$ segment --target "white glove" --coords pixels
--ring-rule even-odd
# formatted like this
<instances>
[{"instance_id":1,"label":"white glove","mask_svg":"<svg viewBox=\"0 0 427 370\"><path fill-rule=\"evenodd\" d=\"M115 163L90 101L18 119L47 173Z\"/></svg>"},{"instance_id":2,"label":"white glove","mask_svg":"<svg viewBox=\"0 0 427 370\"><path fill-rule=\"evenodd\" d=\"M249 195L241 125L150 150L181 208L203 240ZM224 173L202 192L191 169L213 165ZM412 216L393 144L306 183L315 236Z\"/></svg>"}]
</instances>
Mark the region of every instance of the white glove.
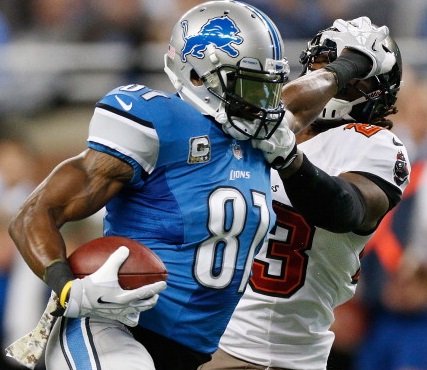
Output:
<instances>
[{"instance_id":1,"label":"white glove","mask_svg":"<svg viewBox=\"0 0 427 370\"><path fill-rule=\"evenodd\" d=\"M368 17L364 16L350 21L345 21L341 19L336 19L332 26L339 31L328 30L322 33L321 41L325 39L329 39L337 43L337 56L339 56L344 48L353 49L357 50L371 59L373 65L371 70L363 79L376 75L385 73L390 71L396 62L396 58L394 54L384 46L384 41L389 34L389 30L387 26L377 27L373 25Z\"/></svg>"},{"instance_id":2,"label":"white glove","mask_svg":"<svg viewBox=\"0 0 427 370\"><path fill-rule=\"evenodd\" d=\"M261 149L267 162L271 164L273 169L284 169L290 165L296 157L296 142L295 135L289 127L287 120L291 113L287 111L283 120L270 138L266 140L252 140L252 147Z\"/></svg>"},{"instance_id":3,"label":"white glove","mask_svg":"<svg viewBox=\"0 0 427 370\"><path fill-rule=\"evenodd\" d=\"M150 309L157 303L159 293L166 288L166 282L162 281L131 290L123 290L118 283L118 271L120 267L127 258L129 254L129 249L123 246L116 250L100 268L96 272L81 279L76 279L72 281L69 299L63 316L75 318L75 317L96 316L119 321L128 326L136 326L138 323L140 312Z\"/></svg>"}]
</instances>

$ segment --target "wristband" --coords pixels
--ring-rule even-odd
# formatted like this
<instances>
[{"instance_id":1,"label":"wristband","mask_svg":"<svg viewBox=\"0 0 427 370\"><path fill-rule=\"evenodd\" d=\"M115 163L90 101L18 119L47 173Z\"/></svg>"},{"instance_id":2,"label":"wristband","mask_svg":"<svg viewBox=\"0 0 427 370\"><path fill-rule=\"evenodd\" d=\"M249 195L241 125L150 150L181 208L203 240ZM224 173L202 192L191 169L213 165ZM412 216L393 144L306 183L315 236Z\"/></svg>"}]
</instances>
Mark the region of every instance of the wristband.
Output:
<instances>
[{"instance_id":1,"label":"wristband","mask_svg":"<svg viewBox=\"0 0 427 370\"><path fill-rule=\"evenodd\" d=\"M66 304L72 284L72 280L70 281L68 281L64 286L61 292L59 300L60 305L64 308L66 308Z\"/></svg>"},{"instance_id":2,"label":"wristband","mask_svg":"<svg viewBox=\"0 0 427 370\"><path fill-rule=\"evenodd\" d=\"M56 293L58 297L61 297L62 292L66 284L75 278L67 261L65 260L53 260L47 267L44 274L43 279L48 286Z\"/></svg>"},{"instance_id":3,"label":"wristband","mask_svg":"<svg viewBox=\"0 0 427 370\"><path fill-rule=\"evenodd\" d=\"M371 66L372 62L366 55L356 52L341 54L336 60L329 64L323 67L325 69L333 73L335 77L338 87L338 92L347 85L349 81L355 78L362 78L367 75L372 67Z\"/></svg>"},{"instance_id":4,"label":"wristband","mask_svg":"<svg viewBox=\"0 0 427 370\"><path fill-rule=\"evenodd\" d=\"M293 148L286 158L279 156L275 158L271 165L273 169L280 170L282 170L290 166L298 156L297 149L297 145L295 144Z\"/></svg>"}]
</instances>

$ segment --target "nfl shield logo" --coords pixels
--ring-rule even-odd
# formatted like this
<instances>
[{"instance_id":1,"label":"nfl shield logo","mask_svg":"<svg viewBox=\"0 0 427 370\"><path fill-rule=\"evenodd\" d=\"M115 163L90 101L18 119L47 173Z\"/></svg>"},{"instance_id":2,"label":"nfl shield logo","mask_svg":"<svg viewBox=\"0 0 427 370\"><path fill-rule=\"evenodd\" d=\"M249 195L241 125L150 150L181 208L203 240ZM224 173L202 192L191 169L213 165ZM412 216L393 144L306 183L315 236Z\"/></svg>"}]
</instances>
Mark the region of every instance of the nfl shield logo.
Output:
<instances>
[{"instance_id":1,"label":"nfl shield logo","mask_svg":"<svg viewBox=\"0 0 427 370\"><path fill-rule=\"evenodd\" d=\"M235 143L232 144L233 155L239 160L242 158L243 158L243 153L241 148L239 144Z\"/></svg>"}]
</instances>

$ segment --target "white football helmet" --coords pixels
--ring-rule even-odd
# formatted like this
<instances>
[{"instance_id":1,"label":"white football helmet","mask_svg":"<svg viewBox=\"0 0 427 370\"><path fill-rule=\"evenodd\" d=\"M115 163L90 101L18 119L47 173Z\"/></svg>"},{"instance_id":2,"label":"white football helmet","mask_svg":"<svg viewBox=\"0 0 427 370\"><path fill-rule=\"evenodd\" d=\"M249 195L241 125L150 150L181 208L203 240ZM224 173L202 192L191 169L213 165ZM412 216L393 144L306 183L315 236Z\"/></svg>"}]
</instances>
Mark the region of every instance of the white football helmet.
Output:
<instances>
[{"instance_id":1,"label":"white football helmet","mask_svg":"<svg viewBox=\"0 0 427 370\"><path fill-rule=\"evenodd\" d=\"M358 88L358 83L352 85L361 93L356 96L351 96L348 86L339 91L326 105L318 118L319 120L349 122L362 122L366 123L379 122L389 115L396 113L397 110L395 106L397 98L397 94L400 89L402 74L402 60L400 51L395 41L391 36L387 36L383 43L383 47L394 53L396 60L395 64L389 72L371 77L367 80L372 87L367 91ZM306 49L302 52L299 60L303 67L301 75L309 73L316 58L322 55L326 56L328 63L333 62L337 57L337 46L335 42L325 36L327 30L337 31L334 27L326 30L320 31L308 44Z\"/></svg>"},{"instance_id":2,"label":"white football helmet","mask_svg":"<svg viewBox=\"0 0 427 370\"><path fill-rule=\"evenodd\" d=\"M236 1L222 0L203 3L193 8L183 15L174 28L165 60L165 71L181 97L202 113L211 116L222 125L224 131L239 140L251 139L265 139L270 137L283 118L285 112L281 98L281 93L289 74L289 66L283 55L283 43L279 32L274 24L264 13L249 5Z\"/></svg>"}]
</instances>

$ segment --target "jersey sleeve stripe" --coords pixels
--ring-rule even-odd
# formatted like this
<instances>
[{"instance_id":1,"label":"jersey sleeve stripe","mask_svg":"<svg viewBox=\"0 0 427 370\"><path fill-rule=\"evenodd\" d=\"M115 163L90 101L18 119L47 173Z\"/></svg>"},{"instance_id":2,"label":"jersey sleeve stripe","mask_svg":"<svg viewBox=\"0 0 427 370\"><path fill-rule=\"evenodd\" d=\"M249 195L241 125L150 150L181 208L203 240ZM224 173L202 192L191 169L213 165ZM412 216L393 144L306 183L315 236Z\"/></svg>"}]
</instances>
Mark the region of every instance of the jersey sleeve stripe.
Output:
<instances>
[{"instance_id":1,"label":"jersey sleeve stripe","mask_svg":"<svg viewBox=\"0 0 427 370\"><path fill-rule=\"evenodd\" d=\"M124 111L109 105L102 103L98 102L96 105L97 108L101 108L103 109L111 112L129 119L142 125L149 128L154 128L152 122L144 120Z\"/></svg>"},{"instance_id":2,"label":"jersey sleeve stripe","mask_svg":"<svg viewBox=\"0 0 427 370\"><path fill-rule=\"evenodd\" d=\"M134 160L149 174L153 171L158 158L159 148L159 141L158 136L155 130L139 124L129 119L106 110L100 108L96 108L90 124L88 142L98 143L104 146L112 149L112 153L117 152Z\"/></svg>"}]
</instances>

